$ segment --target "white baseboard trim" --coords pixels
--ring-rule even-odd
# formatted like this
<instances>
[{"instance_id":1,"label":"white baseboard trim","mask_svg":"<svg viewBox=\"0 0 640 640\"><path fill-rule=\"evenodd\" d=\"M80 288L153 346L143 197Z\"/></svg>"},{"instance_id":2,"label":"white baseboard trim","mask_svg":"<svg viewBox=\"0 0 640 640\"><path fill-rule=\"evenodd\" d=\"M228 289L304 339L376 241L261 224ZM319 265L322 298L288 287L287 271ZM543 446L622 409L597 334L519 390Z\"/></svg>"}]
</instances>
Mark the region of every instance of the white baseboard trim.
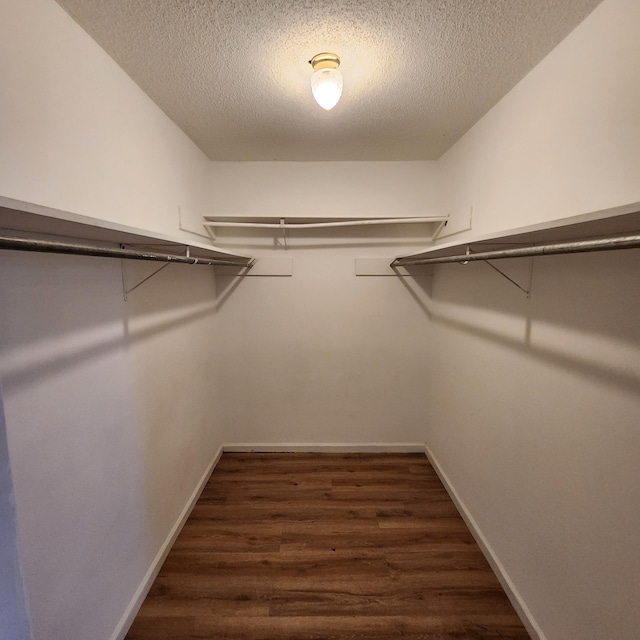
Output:
<instances>
[{"instance_id":1,"label":"white baseboard trim","mask_svg":"<svg viewBox=\"0 0 640 640\"><path fill-rule=\"evenodd\" d=\"M224 452L252 452L263 453L294 452L361 453L424 453L425 447L423 443L370 443L366 444L358 443L236 443L230 443L222 446Z\"/></svg>"},{"instance_id":2,"label":"white baseboard trim","mask_svg":"<svg viewBox=\"0 0 640 640\"><path fill-rule=\"evenodd\" d=\"M187 503L173 526L139 586L112 635L110 640L123 640L132 624L167 556L202 492L210 476L223 453L222 445L216 453L198 482Z\"/></svg>"},{"instance_id":3,"label":"white baseboard trim","mask_svg":"<svg viewBox=\"0 0 640 640\"><path fill-rule=\"evenodd\" d=\"M510 601L530 636L534 640L548 640L535 620L531 612L491 546L435 457L429 448L425 443L424 448L426 455L466 524L497 577Z\"/></svg>"}]
</instances>

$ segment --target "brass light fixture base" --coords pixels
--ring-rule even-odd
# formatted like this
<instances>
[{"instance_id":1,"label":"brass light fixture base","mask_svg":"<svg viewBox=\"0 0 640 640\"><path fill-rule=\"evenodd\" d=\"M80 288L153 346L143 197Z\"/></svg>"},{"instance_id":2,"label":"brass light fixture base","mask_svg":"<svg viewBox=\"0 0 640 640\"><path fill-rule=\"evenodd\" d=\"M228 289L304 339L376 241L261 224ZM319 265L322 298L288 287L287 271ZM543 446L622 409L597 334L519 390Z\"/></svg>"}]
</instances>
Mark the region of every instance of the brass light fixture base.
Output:
<instances>
[{"instance_id":1,"label":"brass light fixture base","mask_svg":"<svg viewBox=\"0 0 640 640\"><path fill-rule=\"evenodd\" d=\"M309 62L311 65L314 71L322 69L337 69L340 64L340 58L336 54L330 53L319 53L312 58Z\"/></svg>"}]
</instances>

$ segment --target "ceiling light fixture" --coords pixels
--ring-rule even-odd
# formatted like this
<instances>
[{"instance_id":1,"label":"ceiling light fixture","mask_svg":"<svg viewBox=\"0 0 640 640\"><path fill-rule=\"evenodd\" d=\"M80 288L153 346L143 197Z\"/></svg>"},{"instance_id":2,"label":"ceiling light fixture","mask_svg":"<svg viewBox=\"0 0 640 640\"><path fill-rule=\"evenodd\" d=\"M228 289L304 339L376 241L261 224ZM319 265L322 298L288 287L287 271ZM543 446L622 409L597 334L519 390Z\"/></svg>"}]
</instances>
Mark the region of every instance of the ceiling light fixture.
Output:
<instances>
[{"instance_id":1,"label":"ceiling light fixture","mask_svg":"<svg viewBox=\"0 0 640 640\"><path fill-rule=\"evenodd\" d=\"M332 109L340 99L342 92L343 82L342 75L338 68L340 64L340 59L336 54L330 53L321 53L314 56L309 62L314 70L311 80L311 86L314 97L317 103L326 110Z\"/></svg>"}]
</instances>

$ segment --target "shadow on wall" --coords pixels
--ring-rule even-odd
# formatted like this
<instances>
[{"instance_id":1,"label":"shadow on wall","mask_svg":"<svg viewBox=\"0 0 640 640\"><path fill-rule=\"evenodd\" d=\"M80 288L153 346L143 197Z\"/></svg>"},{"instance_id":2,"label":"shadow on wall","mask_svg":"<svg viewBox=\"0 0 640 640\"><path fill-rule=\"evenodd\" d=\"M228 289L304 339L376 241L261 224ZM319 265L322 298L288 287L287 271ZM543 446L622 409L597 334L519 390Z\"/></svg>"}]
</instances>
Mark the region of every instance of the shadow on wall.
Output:
<instances>
[{"instance_id":1,"label":"shadow on wall","mask_svg":"<svg viewBox=\"0 0 640 640\"><path fill-rule=\"evenodd\" d=\"M29 623L17 536L17 531L15 505L3 405L2 398L2 391L0 387L0 568L0 620L2 620L2 637L11 638L18 640L30 640L32 636Z\"/></svg>"},{"instance_id":2,"label":"shadow on wall","mask_svg":"<svg viewBox=\"0 0 640 640\"><path fill-rule=\"evenodd\" d=\"M531 281L531 299L483 262L471 262L466 265L438 265L436 282L440 282L434 302L449 304L529 318L533 321L565 326L574 330L600 334L636 344L640 336L640 327L634 314L626 312L639 311L633 304L640 292L640 281L633 275L640 266L640 251L635 249L617 251L538 257L534 259L520 258L491 262L526 289ZM611 315L619 308L622 313Z\"/></svg>"},{"instance_id":3,"label":"shadow on wall","mask_svg":"<svg viewBox=\"0 0 640 640\"><path fill-rule=\"evenodd\" d=\"M171 265L130 294L128 302L124 302L120 262L108 259L74 256L54 256L8 252L1 256L4 277L0 287L0 299L4 308L0 349L3 353L0 374L4 387L9 390L32 384L56 373L124 347L132 341L143 340L216 313L241 282L242 278L223 283L208 266ZM185 286L185 275L191 269L209 269L214 298L202 299L202 288ZM153 264L128 262L125 266L126 287L131 287L158 267ZM14 314L11 309L21 310Z\"/></svg>"},{"instance_id":4,"label":"shadow on wall","mask_svg":"<svg viewBox=\"0 0 640 640\"><path fill-rule=\"evenodd\" d=\"M131 333L133 339L141 339L217 312L221 309L231 295L242 282L246 273L246 268L241 268L238 275L230 277L217 275L216 268L200 265L171 265L151 278L129 295L125 308L128 330L134 323L136 327ZM145 279L157 266L131 261L126 263L125 270L128 289ZM202 277L211 284L206 290L213 295L203 298ZM200 286L185 286L185 281L197 279Z\"/></svg>"},{"instance_id":5,"label":"shadow on wall","mask_svg":"<svg viewBox=\"0 0 640 640\"><path fill-rule=\"evenodd\" d=\"M640 393L640 373L636 367L640 348L640 280L637 276L640 254L637 250L535 258L533 266L532 287L530 298L485 264L479 263L441 265L436 268L431 291L424 278L400 280L432 321L452 329L522 352L549 363L636 393ZM530 261L525 259L518 264L517 260L500 260L498 266L511 277L526 285ZM410 281L421 287L428 296L428 305L411 289Z\"/></svg>"},{"instance_id":6,"label":"shadow on wall","mask_svg":"<svg viewBox=\"0 0 640 640\"><path fill-rule=\"evenodd\" d=\"M428 299L432 299L433 295L433 279L434 271L432 267L409 267L405 269L409 275L407 276L400 274L397 268L394 269L398 275L398 280L422 310L429 320L433 319L432 311L425 302L425 293Z\"/></svg>"},{"instance_id":7,"label":"shadow on wall","mask_svg":"<svg viewBox=\"0 0 640 640\"><path fill-rule=\"evenodd\" d=\"M211 385L214 353L210 338L218 305L213 272L207 266L171 265L124 299L120 261L101 258L0 252L0 376L5 396L25 573L35 634L52 638L50 629L59 629L56 637L107 637L122 614L222 439L216 429L214 390ZM129 273L138 268L144 278L155 266L138 262ZM89 617L76 612L93 610Z\"/></svg>"}]
</instances>

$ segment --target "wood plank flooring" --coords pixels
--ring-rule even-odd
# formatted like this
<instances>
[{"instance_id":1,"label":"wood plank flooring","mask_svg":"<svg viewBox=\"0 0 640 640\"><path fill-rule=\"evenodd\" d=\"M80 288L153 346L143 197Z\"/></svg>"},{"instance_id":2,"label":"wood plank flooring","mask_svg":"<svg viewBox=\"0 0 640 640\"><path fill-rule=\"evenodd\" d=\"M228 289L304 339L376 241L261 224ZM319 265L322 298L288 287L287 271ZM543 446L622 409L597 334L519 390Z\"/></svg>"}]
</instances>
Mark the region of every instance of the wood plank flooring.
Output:
<instances>
[{"instance_id":1,"label":"wood plank flooring","mask_svg":"<svg viewBox=\"0 0 640 640\"><path fill-rule=\"evenodd\" d=\"M474 640L494 638L524 640L529 638L502 589L424 454L322 454L318 453L256 454L224 453L164 565L129 632L127 640L385 640Z\"/></svg>"}]
</instances>

